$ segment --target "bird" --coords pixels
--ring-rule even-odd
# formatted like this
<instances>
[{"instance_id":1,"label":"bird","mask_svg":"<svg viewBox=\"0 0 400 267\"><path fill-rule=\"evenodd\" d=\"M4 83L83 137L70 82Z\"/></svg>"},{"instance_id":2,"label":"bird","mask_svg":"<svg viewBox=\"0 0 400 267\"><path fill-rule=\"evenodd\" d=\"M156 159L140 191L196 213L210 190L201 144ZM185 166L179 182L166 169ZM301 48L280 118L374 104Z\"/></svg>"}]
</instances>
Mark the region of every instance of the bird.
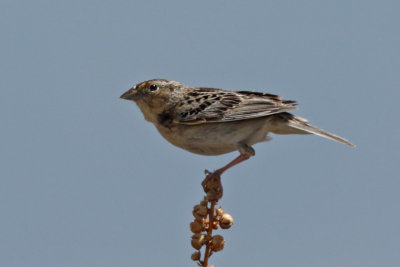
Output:
<instances>
[{"instance_id":1,"label":"bird","mask_svg":"<svg viewBox=\"0 0 400 267\"><path fill-rule=\"evenodd\" d=\"M207 176L203 183L203 188L207 182L216 180L220 182L220 176L228 169L246 160L255 155L255 151L252 146L258 143L271 140L269 133L285 135L286 134L313 134L354 147L354 144L343 138L314 126L305 119L294 115L288 112L298 108L295 100L282 100L280 96L274 94L251 91L236 91L205 87L193 87L185 85L179 82L165 79L151 79L137 84L122 94L120 98L135 102L143 114L144 119L154 124L160 134L173 145L193 153L203 155L219 155L235 151L239 151L239 156L223 167L211 173L206 171Z\"/></svg>"}]
</instances>

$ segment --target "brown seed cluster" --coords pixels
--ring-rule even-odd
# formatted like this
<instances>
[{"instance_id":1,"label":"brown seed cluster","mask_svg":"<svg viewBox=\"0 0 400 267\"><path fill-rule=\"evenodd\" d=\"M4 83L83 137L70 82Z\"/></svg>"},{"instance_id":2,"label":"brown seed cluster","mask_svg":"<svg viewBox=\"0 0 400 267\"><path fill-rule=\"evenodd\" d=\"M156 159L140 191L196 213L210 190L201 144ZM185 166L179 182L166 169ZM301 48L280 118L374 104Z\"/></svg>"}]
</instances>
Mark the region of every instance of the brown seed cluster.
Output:
<instances>
[{"instance_id":1,"label":"brown seed cluster","mask_svg":"<svg viewBox=\"0 0 400 267\"><path fill-rule=\"evenodd\" d=\"M212 201L218 201L222 198L223 194L223 189L220 175L217 173L210 173L210 172L206 170L205 173L207 177L202 183L203 189L207 196L207 200L211 202Z\"/></svg>"},{"instance_id":2,"label":"brown seed cluster","mask_svg":"<svg viewBox=\"0 0 400 267\"><path fill-rule=\"evenodd\" d=\"M195 219L190 224L190 229L193 234L191 240L191 245L196 251L191 255L191 259L196 262L201 266L206 266L208 259L212 253L220 251L224 248L225 242L224 238L220 235L213 235L212 232L220 227L222 229L228 229L234 224L232 216L224 212L221 207L215 209L216 201L211 201L204 197L204 199L198 204L194 206L192 213ZM204 248L204 259L201 261L201 249Z\"/></svg>"}]
</instances>

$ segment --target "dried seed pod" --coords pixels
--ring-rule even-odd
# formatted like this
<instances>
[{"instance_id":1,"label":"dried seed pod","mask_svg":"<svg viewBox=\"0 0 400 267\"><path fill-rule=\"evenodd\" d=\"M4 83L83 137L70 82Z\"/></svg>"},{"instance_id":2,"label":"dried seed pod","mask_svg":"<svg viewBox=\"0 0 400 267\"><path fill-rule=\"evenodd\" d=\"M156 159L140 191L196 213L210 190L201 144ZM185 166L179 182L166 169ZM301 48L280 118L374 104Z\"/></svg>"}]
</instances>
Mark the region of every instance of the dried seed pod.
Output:
<instances>
[{"instance_id":1,"label":"dried seed pod","mask_svg":"<svg viewBox=\"0 0 400 267\"><path fill-rule=\"evenodd\" d=\"M223 194L223 190L222 185L219 178L213 179L207 179L207 178L202 182L203 189L206 194L208 202L217 201L222 198ZM211 174L207 172L206 174L208 175Z\"/></svg>"},{"instance_id":2,"label":"dried seed pod","mask_svg":"<svg viewBox=\"0 0 400 267\"><path fill-rule=\"evenodd\" d=\"M200 260L201 256L201 255L200 251L198 251L194 252L191 256L191 258L193 261L197 261Z\"/></svg>"},{"instance_id":3,"label":"dried seed pod","mask_svg":"<svg viewBox=\"0 0 400 267\"><path fill-rule=\"evenodd\" d=\"M213 228L214 230L218 229L219 225L219 222L218 221L214 221L213 224Z\"/></svg>"},{"instance_id":4,"label":"dried seed pod","mask_svg":"<svg viewBox=\"0 0 400 267\"><path fill-rule=\"evenodd\" d=\"M192 236L191 244L194 249L198 250L202 248L201 247L205 244L206 240L206 235L204 234L197 233Z\"/></svg>"},{"instance_id":5,"label":"dried seed pod","mask_svg":"<svg viewBox=\"0 0 400 267\"><path fill-rule=\"evenodd\" d=\"M223 212L221 205L217 210L216 208L216 212L217 216L222 216L224 214L224 210Z\"/></svg>"},{"instance_id":6,"label":"dried seed pod","mask_svg":"<svg viewBox=\"0 0 400 267\"><path fill-rule=\"evenodd\" d=\"M199 233L203 231L204 227L204 223L201 222L197 220L196 220L190 223L190 230L194 233Z\"/></svg>"},{"instance_id":7,"label":"dried seed pod","mask_svg":"<svg viewBox=\"0 0 400 267\"><path fill-rule=\"evenodd\" d=\"M220 251L224 248L225 241L223 237L220 235L216 235L212 237L211 242L211 250L215 252Z\"/></svg>"},{"instance_id":8,"label":"dried seed pod","mask_svg":"<svg viewBox=\"0 0 400 267\"><path fill-rule=\"evenodd\" d=\"M207 197L209 200L210 201L217 201L221 199L223 195L222 190L218 190L220 189L216 190L210 190L206 192L207 196Z\"/></svg>"},{"instance_id":9,"label":"dried seed pod","mask_svg":"<svg viewBox=\"0 0 400 267\"><path fill-rule=\"evenodd\" d=\"M221 217L219 221L220 225L221 228L224 229L228 229L232 226L234 222L233 218L230 214L224 213Z\"/></svg>"},{"instance_id":10,"label":"dried seed pod","mask_svg":"<svg viewBox=\"0 0 400 267\"><path fill-rule=\"evenodd\" d=\"M195 205L192 212L193 216L197 219L201 219L205 217L207 215L208 211L207 207L200 205Z\"/></svg>"},{"instance_id":11,"label":"dried seed pod","mask_svg":"<svg viewBox=\"0 0 400 267\"><path fill-rule=\"evenodd\" d=\"M208 204L207 197L204 197L204 198L200 203L201 206L203 206L207 207Z\"/></svg>"}]
</instances>

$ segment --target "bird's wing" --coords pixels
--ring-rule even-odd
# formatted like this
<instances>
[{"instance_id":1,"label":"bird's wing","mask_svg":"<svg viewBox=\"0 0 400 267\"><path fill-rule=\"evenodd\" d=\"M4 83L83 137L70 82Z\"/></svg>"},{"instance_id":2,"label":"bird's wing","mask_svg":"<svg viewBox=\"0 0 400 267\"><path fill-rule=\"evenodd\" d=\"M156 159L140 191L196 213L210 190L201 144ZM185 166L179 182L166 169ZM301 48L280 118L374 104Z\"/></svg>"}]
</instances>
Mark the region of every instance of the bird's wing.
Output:
<instances>
[{"instance_id":1,"label":"bird's wing","mask_svg":"<svg viewBox=\"0 0 400 267\"><path fill-rule=\"evenodd\" d=\"M246 91L232 91L210 88L196 88L195 90L188 92L185 96L184 100L179 103L174 109L173 120L175 123L188 124L194 124L243 120L284 112L288 110L295 109L296 105L295 101L285 100L281 100L279 96L271 94Z\"/></svg>"}]
</instances>

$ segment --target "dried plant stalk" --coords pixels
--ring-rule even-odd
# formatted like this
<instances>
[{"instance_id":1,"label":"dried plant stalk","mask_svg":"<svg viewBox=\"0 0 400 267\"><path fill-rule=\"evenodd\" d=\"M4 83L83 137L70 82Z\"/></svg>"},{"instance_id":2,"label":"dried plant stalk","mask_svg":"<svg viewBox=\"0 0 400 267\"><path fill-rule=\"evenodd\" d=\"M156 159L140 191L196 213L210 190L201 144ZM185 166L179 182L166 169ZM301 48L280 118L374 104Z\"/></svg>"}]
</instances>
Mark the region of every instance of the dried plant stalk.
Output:
<instances>
[{"instance_id":1,"label":"dried plant stalk","mask_svg":"<svg viewBox=\"0 0 400 267\"><path fill-rule=\"evenodd\" d=\"M229 229L233 224L233 220L232 216L224 212L220 206L217 210L216 207L223 195L223 190L219 175L215 175L206 171L207 176L202 185L206 195L200 203L194 206L193 211L194 220L190 224L190 229L194 234L192 237L191 244L197 251L192 254L191 259L197 262L199 266L208 267L208 262L211 255L215 252L221 251L224 248L225 242L224 238L220 235L213 235L213 230L217 230L220 226L223 229ZM204 248L204 256L201 260L201 249Z\"/></svg>"}]
</instances>

